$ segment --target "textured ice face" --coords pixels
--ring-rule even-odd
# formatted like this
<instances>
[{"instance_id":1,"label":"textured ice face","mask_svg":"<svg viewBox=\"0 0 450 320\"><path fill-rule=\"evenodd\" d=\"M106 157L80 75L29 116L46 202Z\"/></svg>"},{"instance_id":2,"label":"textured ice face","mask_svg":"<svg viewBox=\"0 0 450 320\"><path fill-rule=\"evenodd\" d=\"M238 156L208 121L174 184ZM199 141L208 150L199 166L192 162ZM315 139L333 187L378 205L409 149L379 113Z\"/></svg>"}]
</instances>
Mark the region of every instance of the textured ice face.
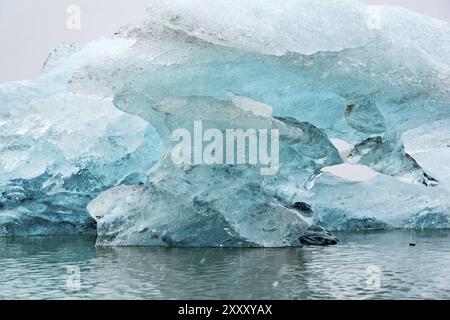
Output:
<instances>
[{"instance_id":1,"label":"textured ice face","mask_svg":"<svg viewBox=\"0 0 450 320\"><path fill-rule=\"evenodd\" d=\"M406 183L392 177L384 175L380 175L367 182L352 182L341 179L328 173L326 173L317 179L314 188L302 194L297 200L309 203L316 213L314 223L325 226L331 230L379 230L393 228L412 228L416 229L431 228L450 228L450 222L448 213L450 208L448 200L448 190L440 186L431 188L421 185Z\"/></svg>"},{"instance_id":2,"label":"textured ice face","mask_svg":"<svg viewBox=\"0 0 450 320\"><path fill-rule=\"evenodd\" d=\"M253 219L258 212L271 212L285 222L291 205L302 202L310 204L315 214L332 227L352 229L351 225L375 223L378 227L442 226L449 210L448 123L450 116L450 29L449 24L398 8L366 6L356 1L298 0L225 1L154 0L149 7L149 21L141 25L124 28L112 39L102 39L80 50L72 46L62 47L49 58L40 79L32 82L0 85L0 178L2 219L7 219L10 226L24 226L22 215L32 217L38 212L44 212L43 233L48 220L75 221L78 216L84 223L74 222L75 229L91 222L83 208L88 200L109 187L141 181L146 185L118 186L101 195L92 205L93 215L100 223L99 233L102 244L127 244L148 243L155 218L165 226L171 220L173 228L156 226L155 238L178 244L192 244L219 243L230 234L218 230L233 230L233 241L255 245L279 245L293 242L287 224L279 225L277 230L284 230L287 238L263 236L254 229L238 229L247 223L267 230ZM281 150L279 179L263 179L252 169L234 171L225 175L226 169L196 168L190 172L176 170L167 161L167 142L160 163L149 174L150 184L144 175L157 159L161 140L168 141L169 130L198 115L208 116L208 121L223 120L222 125L230 122L223 114L208 107L216 104L224 107L266 105L274 110L269 122L299 128L306 133L298 147ZM339 163L330 150L328 138L341 139L355 146L350 161L371 167L381 174L373 180L359 184L335 178L314 179L322 168ZM241 208L243 225L230 218L224 209L237 203ZM263 120L238 117L246 126L267 125ZM252 195L233 193L247 186L246 175L251 175ZM230 181L234 188L222 190L229 197L219 198L217 186ZM209 212L202 224L197 215L203 207ZM198 188L185 187L185 181L198 181ZM55 209L55 202L68 204L63 210ZM139 210L147 213L142 220L137 220ZM210 212L211 202L222 205ZM175 110L180 100L185 109ZM168 230L169 237L162 236L164 227ZM170 202L168 192L177 195ZM165 119L165 113L170 114L170 124ZM258 222L267 222L271 214ZM210 187L206 182L210 180L216 183ZM217 239L205 236L216 233ZM37 190L47 196L36 196Z\"/></svg>"},{"instance_id":3,"label":"textured ice face","mask_svg":"<svg viewBox=\"0 0 450 320\"><path fill-rule=\"evenodd\" d=\"M102 40L89 46L77 53L73 46L64 46L49 57L42 76L34 82L8 83L0 86L0 235L33 235L95 232L95 221L87 215L86 206L99 192L121 183L135 183L146 180L145 173L158 158L159 142L150 140L155 133L148 123L137 117L121 112L114 107L110 98L72 94L65 89L74 70L102 55L103 51L96 48L108 46L112 53L123 49L125 41Z\"/></svg>"},{"instance_id":4,"label":"textured ice face","mask_svg":"<svg viewBox=\"0 0 450 320\"><path fill-rule=\"evenodd\" d=\"M293 119L272 118L270 107L257 104L249 99L237 99L231 102L203 97L190 97L186 98L171 99L151 108L159 132L165 133L177 128L185 128L193 133L192 123L196 120L202 120L204 129L213 128L219 131L253 128L279 130L280 148L280 168L275 176L261 175L258 165L184 165L175 165L171 158L172 147L168 135L160 134L165 138L163 157L150 173L150 186L122 186L104 192L88 206L89 213L97 220L99 245L166 245L189 246L255 246L274 247L300 245L299 239L310 225L313 218L311 212L298 206L292 199L309 188L310 182L319 174L322 167L342 163L340 156L325 134L310 124L299 122Z\"/></svg>"}]
</instances>

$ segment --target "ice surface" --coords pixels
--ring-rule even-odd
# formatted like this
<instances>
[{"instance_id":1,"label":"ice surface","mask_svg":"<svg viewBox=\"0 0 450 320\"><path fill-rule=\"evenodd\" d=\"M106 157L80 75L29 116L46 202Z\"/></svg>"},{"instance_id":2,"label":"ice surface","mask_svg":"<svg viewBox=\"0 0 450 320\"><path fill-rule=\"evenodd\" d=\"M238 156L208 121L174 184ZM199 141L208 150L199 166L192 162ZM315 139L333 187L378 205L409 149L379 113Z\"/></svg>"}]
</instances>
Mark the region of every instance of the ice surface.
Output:
<instances>
[{"instance_id":1,"label":"ice surface","mask_svg":"<svg viewBox=\"0 0 450 320\"><path fill-rule=\"evenodd\" d=\"M366 165L381 173L397 177L401 180L412 183L422 184L428 186L434 186L438 185L438 181L426 173L420 166L415 159L405 152L403 144L399 138L395 135L387 135L384 137L376 136L367 139L354 147L349 157L350 162L362 164Z\"/></svg>"},{"instance_id":2,"label":"ice surface","mask_svg":"<svg viewBox=\"0 0 450 320\"><path fill-rule=\"evenodd\" d=\"M314 223L325 226L332 230L376 230L394 228L412 228L416 229L429 228L450 228L450 222L448 213L450 209L448 198L448 190L440 186L430 188L423 185L409 184L389 176L380 175L367 182L352 182L344 180L326 172L318 179L311 190L302 194L296 199L310 204L316 215Z\"/></svg>"},{"instance_id":3,"label":"ice surface","mask_svg":"<svg viewBox=\"0 0 450 320\"><path fill-rule=\"evenodd\" d=\"M86 203L100 195L90 206L90 212L98 222L99 244L255 245L276 246L297 243L295 239L311 222L302 214L295 219L291 206L301 202L311 206L315 220L336 229L407 227L443 227L448 216L450 173L449 160L450 78L450 28L447 23L394 7L366 6L356 1L306 0L214 1L150 0L148 23L121 29L113 38L98 40L81 49L68 45L61 47L49 57L41 77L35 81L8 83L0 86L0 208L2 235L93 231L95 224L87 214ZM200 114L211 127L225 128L233 114L240 120L235 126L253 127L281 126L297 148L284 139L281 154L281 167L277 177L261 177L255 168L194 167L186 171L168 162L168 135L173 128L190 123ZM317 180L321 170L342 162L329 143L329 139L340 139L354 145L351 161L371 168L381 174L368 181L350 182L326 173ZM274 216L277 232L269 233L267 225ZM299 130L306 134L301 139L292 139ZM166 141L160 158L161 141ZM243 115L256 110L251 117Z\"/></svg>"},{"instance_id":4,"label":"ice surface","mask_svg":"<svg viewBox=\"0 0 450 320\"><path fill-rule=\"evenodd\" d=\"M292 119L272 118L268 106L263 106L247 99L239 99L230 102L203 97L188 97L165 101L151 109L155 123L159 132L170 132L175 128L187 128L193 133L192 123L195 119L203 121L203 129L214 128L219 130L256 128L265 129L278 129L280 133L280 167L277 176L262 176L258 166L234 165L175 165L171 158L172 145L166 135L164 156L150 173L150 186L121 186L104 192L88 206L89 213L98 221L98 245L167 245L190 246L254 246L273 247L299 245L299 239L311 224L312 216L310 212L292 201L294 197L308 189L309 182L319 174L322 167L336 164L342 161L337 151L322 131L307 123L302 123Z\"/></svg>"},{"instance_id":5,"label":"ice surface","mask_svg":"<svg viewBox=\"0 0 450 320\"><path fill-rule=\"evenodd\" d=\"M111 98L78 95L66 91L67 83L74 72L79 66L96 59L103 52L95 48L109 46L112 52L124 44L124 41L101 40L88 46L81 52L62 50L56 57L53 53L46 63L45 72L38 80L31 82L6 83L0 86L0 235L29 235L58 234L95 232L95 221L87 215L86 206L99 192L121 183L134 183L147 180L145 173L159 157L159 140L151 141L156 132L146 122L139 118L119 111L113 106Z\"/></svg>"}]
</instances>

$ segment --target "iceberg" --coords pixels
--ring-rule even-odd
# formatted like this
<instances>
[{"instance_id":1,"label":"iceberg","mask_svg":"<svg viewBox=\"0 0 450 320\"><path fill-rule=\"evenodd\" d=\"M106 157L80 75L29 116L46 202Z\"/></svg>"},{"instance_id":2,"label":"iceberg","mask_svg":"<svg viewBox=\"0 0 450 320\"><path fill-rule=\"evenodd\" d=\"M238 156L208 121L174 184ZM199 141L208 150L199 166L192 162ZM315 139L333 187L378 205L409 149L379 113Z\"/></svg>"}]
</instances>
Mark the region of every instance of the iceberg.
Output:
<instances>
[{"instance_id":1,"label":"iceberg","mask_svg":"<svg viewBox=\"0 0 450 320\"><path fill-rule=\"evenodd\" d=\"M402 228L448 228L450 172L450 131L450 27L447 23L396 7L365 5L355 0L295 0L227 1L151 0L148 9L149 17L145 23L121 28L112 38L104 38L80 48L75 45L64 45L52 52L44 66L42 75L34 81L0 84L0 235L19 235L97 232L99 245L256 246L274 247L337 242L327 230L347 230ZM279 168L274 176L261 175L260 165L176 164L171 159L172 131L183 128L194 136L194 122L202 120L204 129L215 129L224 135L227 129L279 130ZM368 181L349 181L330 174L326 169L345 162L369 167L379 174ZM353 146L349 156L342 159L332 142L336 138Z\"/></svg>"},{"instance_id":2,"label":"iceberg","mask_svg":"<svg viewBox=\"0 0 450 320\"><path fill-rule=\"evenodd\" d=\"M312 224L312 214L291 200L308 188L309 182L319 174L322 167L342 163L339 153L322 131L308 123L302 123L293 119L272 118L269 106L263 106L247 99L237 99L230 101L217 100L207 97L190 97L165 100L147 111L147 116L164 139L162 157L149 174L149 185L121 186L106 191L88 205L88 211L97 222L99 245L132 245L225 246L278 247L300 245L300 238ZM195 164L175 164L171 157L173 148L166 133L176 128L189 128L193 132L193 120L202 120L204 129L210 127L220 130L255 128L267 129L277 128L279 135L279 150L280 162L277 174L270 176L262 175L259 166L220 164L211 165Z\"/></svg>"}]
</instances>

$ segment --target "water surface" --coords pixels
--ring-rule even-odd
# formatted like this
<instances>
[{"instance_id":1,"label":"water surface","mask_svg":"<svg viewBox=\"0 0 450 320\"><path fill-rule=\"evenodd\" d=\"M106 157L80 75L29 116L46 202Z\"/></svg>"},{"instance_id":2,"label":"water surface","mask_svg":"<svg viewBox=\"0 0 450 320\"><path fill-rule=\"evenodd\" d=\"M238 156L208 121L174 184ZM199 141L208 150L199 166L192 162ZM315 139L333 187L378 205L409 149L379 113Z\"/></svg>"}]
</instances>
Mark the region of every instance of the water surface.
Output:
<instances>
[{"instance_id":1,"label":"water surface","mask_svg":"<svg viewBox=\"0 0 450 320\"><path fill-rule=\"evenodd\" d=\"M222 249L162 248L96 248L94 237L50 237L0 238L0 299L343 299L430 298L439 299L450 298L450 231L391 231L367 233L337 233L342 242L339 246L280 249ZM409 242L416 242L416 247L410 247Z\"/></svg>"}]
</instances>

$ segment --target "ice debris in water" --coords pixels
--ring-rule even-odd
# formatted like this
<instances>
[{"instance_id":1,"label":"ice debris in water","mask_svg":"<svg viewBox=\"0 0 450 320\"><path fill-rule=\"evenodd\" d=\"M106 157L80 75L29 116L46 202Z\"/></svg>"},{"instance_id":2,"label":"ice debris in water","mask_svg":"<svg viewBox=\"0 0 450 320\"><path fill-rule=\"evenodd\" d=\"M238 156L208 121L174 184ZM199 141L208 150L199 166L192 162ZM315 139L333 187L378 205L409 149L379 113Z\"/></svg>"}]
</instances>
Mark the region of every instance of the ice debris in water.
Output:
<instances>
[{"instance_id":1,"label":"ice debris in water","mask_svg":"<svg viewBox=\"0 0 450 320\"><path fill-rule=\"evenodd\" d=\"M450 28L447 23L413 13L398 7L372 7L356 1L306 0L216 1L152 0L149 9L149 21L140 25L122 28L114 38L96 41L79 50L69 45L52 54L41 77L35 81L8 83L0 86L0 235L92 231L95 224L86 212L85 205L93 199L88 209L98 224L99 244L247 245L256 246L278 246L295 244L311 223L323 224L329 229L364 229L402 227L445 227L449 210L450 142ZM279 173L273 177L262 177L256 168L235 166L175 167L168 157L168 134L178 125L186 125L201 115L211 127L282 127ZM342 162L328 139L340 139L355 146L349 161L373 168L380 174L368 182L355 182L320 173L322 169ZM238 110L270 105L273 115L261 109L261 115L248 118ZM286 138L298 128L306 134L300 139ZM162 141L164 145L162 158L158 155Z\"/></svg>"},{"instance_id":2,"label":"ice debris in water","mask_svg":"<svg viewBox=\"0 0 450 320\"><path fill-rule=\"evenodd\" d=\"M339 240L329 231L322 227L316 226L314 225L307 229L304 235L300 237L300 243L304 245L313 246L320 246L335 245L339 243Z\"/></svg>"}]
</instances>

